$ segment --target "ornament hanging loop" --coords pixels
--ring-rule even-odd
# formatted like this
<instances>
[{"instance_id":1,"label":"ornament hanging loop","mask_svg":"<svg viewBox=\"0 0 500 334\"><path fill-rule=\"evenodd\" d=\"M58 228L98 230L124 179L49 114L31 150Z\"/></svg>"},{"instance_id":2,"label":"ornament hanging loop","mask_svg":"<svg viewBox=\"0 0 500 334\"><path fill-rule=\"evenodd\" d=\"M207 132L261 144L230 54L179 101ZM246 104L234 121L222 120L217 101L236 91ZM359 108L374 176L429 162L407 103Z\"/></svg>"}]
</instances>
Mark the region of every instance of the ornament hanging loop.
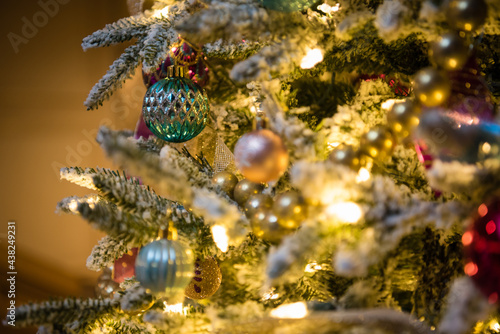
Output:
<instances>
[{"instance_id":1,"label":"ornament hanging loop","mask_svg":"<svg viewBox=\"0 0 500 334\"><path fill-rule=\"evenodd\" d=\"M256 107L256 115L253 122L253 130L260 130L268 128L269 119L266 116L264 112L263 112L259 103Z\"/></svg>"}]
</instances>

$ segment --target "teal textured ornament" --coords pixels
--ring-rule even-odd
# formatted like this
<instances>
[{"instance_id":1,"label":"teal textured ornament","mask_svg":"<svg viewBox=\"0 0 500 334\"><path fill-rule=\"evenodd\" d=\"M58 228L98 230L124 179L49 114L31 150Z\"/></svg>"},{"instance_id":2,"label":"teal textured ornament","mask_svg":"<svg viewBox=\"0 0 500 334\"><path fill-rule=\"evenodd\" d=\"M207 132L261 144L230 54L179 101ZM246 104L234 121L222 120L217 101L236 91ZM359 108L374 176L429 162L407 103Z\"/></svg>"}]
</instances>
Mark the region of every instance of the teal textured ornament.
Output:
<instances>
[{"instance_id":1,"label":"teal textured ornament","mask_svg":"<svg viewBox=\"0 0 500 334\"><path fill-rule=\"evenodd\" d=\"M207 97L203 89L197 84L191 80L183 76L183 68L176 68L176 74L174 75L172 70L168 78L162 79L150 87L146 93L143 104L142 112L144 120L147 126L157 137L169 142L185 142L197 136L204 128L207 122L207 118L209 111L209 105Z\"/></svg>"},{"instance_id":2,"label":"teal textured ornament","mask_svg":"<svg viewBox=\"0 0 500 334\"><path fill-rule=\"evenodd\" d=\"M319 0L259 0L263 7L269 9L278 11L287 12L301 11L310 7Z\"/></svg>"},{"instance_id":3,"label":"teal textured ornament","mask_svg":"<svg viewBox=\"0 0 500 334\"><path fill-rule=\"evenodd\" d=\"M194 268L194 261L192 251L179 242L174 240L160 239L149 244L142 248L139 253L136 260L135 267L136 279L140 282L141 286L147 289L152 293L163 296L172 297L179 295L183 295L186 287L190 283L193 276Z\"/></svg>"}]
</instances>

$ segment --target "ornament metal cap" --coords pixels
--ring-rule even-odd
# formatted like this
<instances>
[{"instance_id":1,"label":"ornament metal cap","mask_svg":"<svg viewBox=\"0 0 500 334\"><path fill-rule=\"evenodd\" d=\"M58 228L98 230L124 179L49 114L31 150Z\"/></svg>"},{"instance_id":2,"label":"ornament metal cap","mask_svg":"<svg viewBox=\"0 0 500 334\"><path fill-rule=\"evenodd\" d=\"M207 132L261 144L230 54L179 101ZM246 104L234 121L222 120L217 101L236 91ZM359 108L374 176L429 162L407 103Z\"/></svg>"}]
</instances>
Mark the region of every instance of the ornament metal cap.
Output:
<instances>
[{"instance_id":1,"label":"ornament metal cap","mask_svg":"<svg viewBox=\"0 0 500 334\"><path fill-rule=\"evenodd\" d=\"M259 114L258 113L254 119L253 125L253 129L255 130L259 130L266 129L268 126L268 118L262 113Z\"/></svg>"},{"instance_id":2,"label":"ornament metal cap","mask_svg":"<svg viewBox=\"0 0 500 334\"><path fill-rule=\"evenodd\" d=\"M184 66L174 65L167 67L167 77L169 78L178 77L182 77L189 78L189 73L188 69Z\"/></svg>"},{"instance_id":3,"label":"ornament metal cap","mask_svg":"<svg viewBox=\"0 0 500 334\"><path fill-rule=\"evenodd\" d=\"M170 240L177 240L178 238L178 234L177 229L173 226L173 222L171 221L170 221L167 227L163 226L159 229L158 236L157 240L163 239Z\"/></svg>"}]
</instances>

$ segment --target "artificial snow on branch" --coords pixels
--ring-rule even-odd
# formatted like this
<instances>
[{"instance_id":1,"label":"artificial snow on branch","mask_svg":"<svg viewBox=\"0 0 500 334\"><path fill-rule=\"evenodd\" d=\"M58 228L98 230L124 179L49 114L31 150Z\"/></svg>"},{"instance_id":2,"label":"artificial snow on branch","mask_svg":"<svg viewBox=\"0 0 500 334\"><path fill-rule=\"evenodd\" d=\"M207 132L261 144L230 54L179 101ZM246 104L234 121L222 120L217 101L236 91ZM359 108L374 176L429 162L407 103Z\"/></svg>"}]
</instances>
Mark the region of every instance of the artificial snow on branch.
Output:
<instances>
[{"instance_id":1,"label":"artificial snow on branch","mask_svg":"<svg viewBox=\"0 0 500 334\"><path fill-rule=\"evenodd\" d=\"M104 268L109 267L113 265L115 260L120 257L131 249L132 247L121 238L115 238L108 236L106 236L99 240L98 245L93 247L91 254L87 259L86 267L90 270L95 271L99 271Z\"/></svg>"},{"instance_id":2,"label":"artificial snow on branch","mask_svg":"<svg viewBox=\"0 0 500 334\"><path fill-rule=\"evenodd\" d=\"M269 24L269 16L266 10L255 5L254 1L247 1L233 2L216 0L212 0L209 7L201 10L175 25L175 29L186 38L193 43L202 45L208 42L214 42L219 39L223 39L227 41L238 42L245 38L251 38L266 32Z\"/></svg>"},{"instance_id":3,"label":"artificial snow on branch","mask_svg":"<svg viewBox=\"0 0 500 334\"><path fill-rule=\"evenodd\" d=\"M127 47L122 55L116 60L112 64L107 72L91 90L87 99L84 103L88 110L97 109L107 99L113 94L116 89L120 88L125 81L132 76L136 68L140 65L142 58L140 57L140 53L143 47L143 41L141 40L134 45Z\"/></svg>"},{"instance_id":4,"label":"artificial snow on branch","mask_svg":"<svg viewBox=\"0 0 500 334\"><path fill-rule=\"evenodd\" d=\"M104 47L128 41L134 38L140 38L147 34L150 27L155 24L164 23L168 22L164 17L128 17L119 20L114 23L106 25L103 29L97 31L83 39L82 47L85 51L91 48Z\"/></svg>"}]
</instances>

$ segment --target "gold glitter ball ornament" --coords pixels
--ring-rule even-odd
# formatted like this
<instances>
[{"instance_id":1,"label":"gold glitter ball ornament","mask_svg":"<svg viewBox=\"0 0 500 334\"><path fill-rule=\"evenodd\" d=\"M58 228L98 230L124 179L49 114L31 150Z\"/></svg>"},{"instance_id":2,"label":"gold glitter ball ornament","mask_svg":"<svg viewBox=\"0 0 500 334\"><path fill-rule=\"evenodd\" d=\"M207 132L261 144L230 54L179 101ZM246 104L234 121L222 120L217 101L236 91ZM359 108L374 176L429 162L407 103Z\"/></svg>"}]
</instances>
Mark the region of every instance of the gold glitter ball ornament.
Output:
<instances>
[{"instance_id":1,"label":"gold glitter ball ornament","mask_svg":"<svg viewBox=\"0 0 500 334\"><path fill-rule=\"evenodd\" d=\"M252 131L242 136L238 141L234 149L235 162L236 166L245 177L251 181L264 183L276 180L288 169L289 157L288 152L282 140L278 135L267 129L261 129Z\"/></svg>"},{"instance_id":2,"label":"gold glitter ball ornament","mask_svg":"<svg viewBox=\"0 0 500 334\"><path fill-rule=\"evenodd\" d=\"M258 237L262 239L276 244L280 242L283 237L293 232L293 229L288 229L284 227L278 223L278 217L270 210L262 209L258 210L250 220L253 233Z\"/></svg>"},{"instance_id":3,"label":"gold glitter ball ornament","mask_svg":"<svg viewBox=\"0 0 500 334\"><path fill-rule=\"evenodd\" d=\"M270 195L264 194L254 194L249 197L245 204L245 213L248 218L251 218L258 210L263 209L270 209L273 205L273 200Z\"/></svg>"},{"instance_id":4,"label":"gold glitter ball ornament","mask_svg":"<svg viewBox=\"0 0 500 334\"><path fill-rule=\"evenodd\" d=\"M288 229L294 229L298 228L306 216L307 207L303 198L298 192L294 191L289 191L276 196L273 206L273 210L274 214L278 217L278 223L282 226Z\"/></svg>"},{"instance_id":5,"label":"gold glitter ball ornament","mask_svg":"<svg viewBox=\"0 0 500 334\"><path fill-rule=\"evenodd\" d=\"M220 286L222 277L221 271L217 262L214 258L210 257L203 260L197 259L195 262L195 267L194 274L195 274L190 283L185 290L185 296L191 299L204 299L210 297L216 293Z\"/></svg>"},{"instance_id":6,"label":"gold glitter ball ornament","mask_svg":"<svg viewBox=\"0 0 500 334\"><path fill-rule=\"evenodd\" d=\"M387 116L388 123L392 130L395 134L402 138L409 136L412 131L419 123L419 116L420 108L415 105L412 101L406 101L394 104Z\"/></svg>"},{"instance_id":7,"label":"gold glitter ball ornament","mask_svg":"<svg viewBox=\"0 0 500 334\"><path fill-rule=\"evenodd\" d=\"M252 195L261 193L264 189L264 185L260 183L256 183L248 180L244 179L239 181L234 190L234 199L240 206L244 206L246 202L249 198Z\"/></svg>"},{"instance_id":8,"label":"gold glitter ball ornament","mask_svg":"<svg viewBox=\"0 0 500 334\"><path fill-rule=\"evenodd\" d=\"M439 66L447 70L457 70L462 68L466 63L469 57L469 48L466 44L464 39L454 32L448 32L439 37L437 41L433 42L429 50L429 54L433 62Z\"/></svg>"},{"instance_id":9,"label":"gold glitter ball ornament","mask_svg":"<svg viewBox=\"0 0 500 334\"><path fill-rule=\"evenodd\" d=\"M446 74L434 68L430 67L421 70L415 75L413 87L415 95L422 104L429 107L434 107L442 104L447 101L451 93L451 84Z\"/></svg>"},{"instance_id":10,"label":"gold glitter ball ornament","mask_svg":"<svg viewBox=\"0 0 500 334\"><path fill-rule=\"evenodd\" d=\"M488 15L488 6L485 0L452 0L448 2L446 13L447 20L450 25L456 29L468 32L474 31L481 27L485 22Z\"/></svg>"},{"instance_id":11,"label":"gold glitter ball ornament","mask_svg":"<svg viewBox=\"0 0 500 334\"><path fill-rule=\"evenodd\" d=\"M238 183L238 180L236 176L229 172L223 171L218 173L217 173L213 176L212 181L214 185L220 186L221 190L225 192L230 198L234 199L234 189Z\"/></svg>"},{"instance_id":12,"label":"gold glitter ball ornament","mask_svg":"<svg viewBox=\"0 0 500 334\"><path fill-rule=\"evenodd\" d=\"M343 145L335 148L330 154L329 158L333 163L343 165L348 167L357 172L361 166L361 162L362 160L360 156L359 151L355 151L352 146Z\"/></svg>"},{"instance_id":13,"label":"gold glitter ball ornament","mask_svg":"<svg viewBox=\"0 0 500 334\"><path fill-rule=\"evenodd\" d=\"M376 127L365 133L361 139L361 150L374 159L383 160L393 153L392 152L395 145L395 141L393 136L389 129L384 127Z\"/></svg>"}]
</instances>

